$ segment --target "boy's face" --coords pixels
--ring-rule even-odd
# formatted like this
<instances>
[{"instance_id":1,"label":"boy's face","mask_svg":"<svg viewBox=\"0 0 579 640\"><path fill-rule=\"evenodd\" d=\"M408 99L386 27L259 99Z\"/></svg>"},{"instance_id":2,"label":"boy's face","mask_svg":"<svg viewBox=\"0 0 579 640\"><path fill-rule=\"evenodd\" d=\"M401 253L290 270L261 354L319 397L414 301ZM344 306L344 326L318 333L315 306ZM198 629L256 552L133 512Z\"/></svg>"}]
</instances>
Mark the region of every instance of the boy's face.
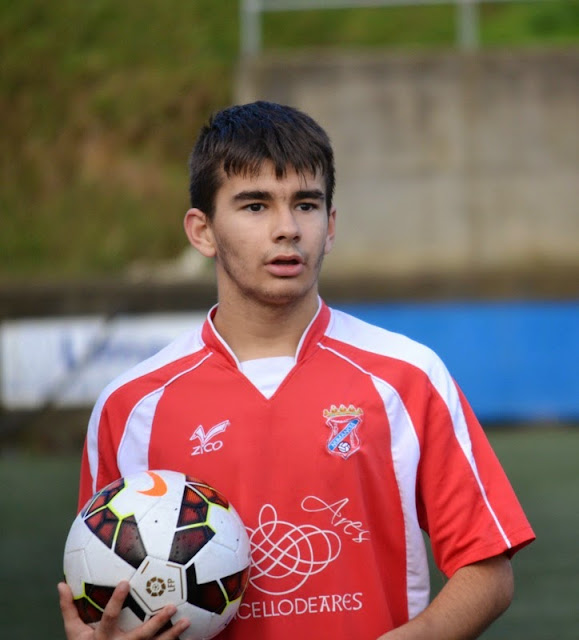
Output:
<instances>
[{"instance_id":1,"label":"boy's face","mask_svg":"<svg viewBox=\"0 0 579 640\"><path fill-rule=\"evenodd\" d=\"M324 255L329 252L333 244L335 225L335 210L327 211L323 176L299 175L290 168L285 177L277 179L272 164L265 163L257 176L223 176L223 182L216 195L214 214L211 221L206 221L202 230L202 242L196 241L199 229L194 229L203 213L193 209L188 212L185 222L186 229L192 244L205 255L216 259L220 302L241 297L265 304L288 304L309 296L317 298L317 282Z\"/></svg>"}]
</instances>

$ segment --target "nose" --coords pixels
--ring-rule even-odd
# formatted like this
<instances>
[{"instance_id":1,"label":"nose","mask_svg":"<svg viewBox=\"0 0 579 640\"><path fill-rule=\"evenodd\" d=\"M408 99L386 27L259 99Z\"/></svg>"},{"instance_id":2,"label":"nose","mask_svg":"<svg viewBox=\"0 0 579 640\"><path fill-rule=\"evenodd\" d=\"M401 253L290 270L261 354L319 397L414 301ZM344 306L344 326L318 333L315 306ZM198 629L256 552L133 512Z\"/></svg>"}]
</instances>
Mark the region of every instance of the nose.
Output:
<instances>
[{"instance_id":1,"label":"nose","mask_svg":"<svg viewBox=\"0 0 579 640\"><path fill-rule=\"evenodd\" d=\"M282 206L277 211L274 220L273 236L275 241L286 240L295 241L300 239L301 235L301 229L293 209L289 206Z\"/></svg>"}]
</instances>

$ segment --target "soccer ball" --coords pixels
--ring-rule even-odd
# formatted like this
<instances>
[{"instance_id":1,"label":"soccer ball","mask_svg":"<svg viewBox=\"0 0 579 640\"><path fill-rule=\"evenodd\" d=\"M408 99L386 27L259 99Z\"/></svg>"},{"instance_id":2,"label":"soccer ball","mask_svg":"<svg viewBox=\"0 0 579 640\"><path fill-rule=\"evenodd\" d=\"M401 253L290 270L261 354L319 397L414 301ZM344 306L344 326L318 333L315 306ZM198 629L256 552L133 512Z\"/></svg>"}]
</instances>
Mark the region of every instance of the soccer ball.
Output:
<instances>
[{"instance_id":1,"label":"soccer ball","mask_svg":"<svg viewBox=\"0 0 579 640\"><path fill-rule=\"evenodd\" d=\"M131 586L118 623L125 632L133 629L168 604L177 605L177 611L171 621L186 617L192 620L189 628L181 634L182 640L206 640L218 634L234 617L248 582L250 561L250 544L246 530L237 512L221 494L203 482L181 473L161 470L143 472L117 480L94 495L74 520L65 545L64 558L64 575L73 592L76 606L82 619L89 624L98 622L115 586L122 580L128 580Z\"/></svg>"}]
</instances>

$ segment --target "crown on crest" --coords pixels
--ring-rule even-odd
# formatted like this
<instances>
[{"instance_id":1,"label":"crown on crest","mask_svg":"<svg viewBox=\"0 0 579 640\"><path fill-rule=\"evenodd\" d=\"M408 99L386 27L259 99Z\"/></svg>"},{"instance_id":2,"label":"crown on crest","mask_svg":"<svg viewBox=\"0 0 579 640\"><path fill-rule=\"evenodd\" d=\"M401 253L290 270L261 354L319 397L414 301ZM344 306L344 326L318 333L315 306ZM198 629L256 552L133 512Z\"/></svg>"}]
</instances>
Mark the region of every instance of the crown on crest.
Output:
<instances>
[{"instance_id":1,"label":"crown on crest","mask_svg":"<svg viewBox=\"0 0 579 640\"><path fill-rule=\"evenodd\" d=\"M338 407L335 405L331 405L330 409L324 409L323 414L324 418L333 418L345 416L358 416L363 414L363 410L360 408L356 408L352 403L348 406L342 404Z\"/></svg>"}]
</instances>

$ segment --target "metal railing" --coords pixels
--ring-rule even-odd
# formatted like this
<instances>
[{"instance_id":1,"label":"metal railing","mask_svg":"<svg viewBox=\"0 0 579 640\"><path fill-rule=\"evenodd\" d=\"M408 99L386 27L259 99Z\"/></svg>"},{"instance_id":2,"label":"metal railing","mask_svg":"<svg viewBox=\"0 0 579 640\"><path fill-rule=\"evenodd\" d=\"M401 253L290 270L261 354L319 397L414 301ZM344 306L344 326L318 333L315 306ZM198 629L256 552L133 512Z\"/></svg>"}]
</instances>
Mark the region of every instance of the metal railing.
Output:
<instances>
[{"instance_id":1,"label":"metal railing","mask_svg":"<svg viewBox=\"0 0 579 640\"><path fill-rule=\"evenodd\" d=\"M333 9L433 5L456 4L456 44L462 50L476 50L479 46L479 22L478 17L479 9L478 5L484 2L503 2L532 1L530 0L240 0L240 47L242 55L251 56L258 54L262 47L262 14L269 12L292 11L302 11L314 9Z\"/></svg>"}]
</instances>

